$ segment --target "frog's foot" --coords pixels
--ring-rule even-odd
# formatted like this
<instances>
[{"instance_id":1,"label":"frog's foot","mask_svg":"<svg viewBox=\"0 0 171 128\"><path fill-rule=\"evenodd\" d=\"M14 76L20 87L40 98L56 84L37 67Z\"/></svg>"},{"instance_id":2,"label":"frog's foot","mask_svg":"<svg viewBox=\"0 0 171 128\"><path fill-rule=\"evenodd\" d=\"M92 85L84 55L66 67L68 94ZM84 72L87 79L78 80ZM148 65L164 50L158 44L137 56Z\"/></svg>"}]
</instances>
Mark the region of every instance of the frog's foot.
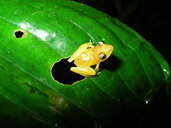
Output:
<instances>
[{"instance_id":1,"label":"frog's foot","mask_svg":"<svg viewBox=\"0 0 171 128\"><path fill-rule=\"evenodd\" d=\"M96 71L92 68L90 67L71 67L70 69L71 71L83 76L87 77L88 76L92 76L96 75Z\"/></svg>"}]
</instances>

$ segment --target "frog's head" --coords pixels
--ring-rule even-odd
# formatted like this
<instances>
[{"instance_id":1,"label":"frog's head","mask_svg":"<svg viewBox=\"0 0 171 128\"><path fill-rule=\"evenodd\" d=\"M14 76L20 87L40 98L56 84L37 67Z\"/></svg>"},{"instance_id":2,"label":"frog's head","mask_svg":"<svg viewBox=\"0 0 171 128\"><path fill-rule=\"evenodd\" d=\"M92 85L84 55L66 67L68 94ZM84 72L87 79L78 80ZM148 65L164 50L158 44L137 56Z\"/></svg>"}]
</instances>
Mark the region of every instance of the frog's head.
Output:
<instances>
[{"instance_id":1,"label":"frog's head","mask_svg":"<svg viewBox=\"0 0 171 128\"><path fill-rule=\"evenodd\" d=\"M113 51L113 46L108 44L104 44L103 42L99 42L98 45L99 45L98 52L98 56L101 61L102 62L109 58Z\"/></svg>"}]
</instances>

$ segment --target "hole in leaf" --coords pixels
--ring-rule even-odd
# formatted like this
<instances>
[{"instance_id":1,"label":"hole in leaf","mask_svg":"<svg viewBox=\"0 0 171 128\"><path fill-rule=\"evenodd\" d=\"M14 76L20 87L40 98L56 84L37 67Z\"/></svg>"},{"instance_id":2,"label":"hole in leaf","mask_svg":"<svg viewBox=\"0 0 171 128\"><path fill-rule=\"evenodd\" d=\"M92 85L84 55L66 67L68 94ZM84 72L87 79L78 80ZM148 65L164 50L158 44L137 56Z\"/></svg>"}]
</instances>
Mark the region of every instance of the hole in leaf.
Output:
<instances>
[{"instance_id":1,"label":"hole in leaf","mask_svg":"<svg viewBox=\"0 0 171 128\"><path fill-rule=\"evenodd\" d=\"M63 84L69 85L73 84L73 83L81 80L85 78L85 77L82 76L71 71L70 70L71 67L75 67L76 66L72 63L70 63L67 61L68 57L67 59L63 59L60 61L54 64L52 68L52 75L55 80Z\"/></svg>"},{"instance_id":2,"label":"hole in leaf","mask_svg":"<svg viewBox=\"0 0 171 128\"><path fill-rule=\"evenodd\" d=\"M24 34L24 32L20 30L19 30L15 32L15 37L18 38L22 38Z\"/></svg>"}]
</instances>

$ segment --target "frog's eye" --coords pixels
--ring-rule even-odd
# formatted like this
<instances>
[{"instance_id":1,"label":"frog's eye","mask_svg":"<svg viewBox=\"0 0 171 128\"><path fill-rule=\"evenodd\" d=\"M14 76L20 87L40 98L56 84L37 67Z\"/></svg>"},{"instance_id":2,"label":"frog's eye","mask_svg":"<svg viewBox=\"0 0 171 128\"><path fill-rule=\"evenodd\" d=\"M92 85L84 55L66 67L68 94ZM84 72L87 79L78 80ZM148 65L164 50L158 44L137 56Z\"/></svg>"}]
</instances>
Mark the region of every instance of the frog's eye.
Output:
<instances>
[{"instance_id":1,"label":"frog's eye","mask_svg":"<svg viewBox=\"0 0 171 128\"><path fill-rule=\"evenodd\" d=\"M100 45L103 45L104 43L105 42L101 41L97 43Z\"/></svg>"},{"instance_id":2,"label":"frog's eye","mask_svg":"<svg viewBox=\"0 0 171 128\"><path fill-rule=\"evenodd\" d=\"M106 57L107 57L105 53L101 52L99 55L99 58L102 60L106 59Z\"/></svg>"}]
</instances>

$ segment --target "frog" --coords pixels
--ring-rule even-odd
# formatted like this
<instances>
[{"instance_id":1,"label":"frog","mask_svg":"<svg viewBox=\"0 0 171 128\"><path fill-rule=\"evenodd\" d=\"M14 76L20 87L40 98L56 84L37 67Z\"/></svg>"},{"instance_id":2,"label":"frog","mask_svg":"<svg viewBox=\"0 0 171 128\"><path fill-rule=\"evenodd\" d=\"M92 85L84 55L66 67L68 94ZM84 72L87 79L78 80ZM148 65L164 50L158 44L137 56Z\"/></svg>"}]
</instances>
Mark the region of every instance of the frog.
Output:
<instances>
[{"instance_id":1,"label":"frog","mask_svg":"<svg viewBox=\"0 0 171 128\"><path fill-rule=\"evenodd\" d=\"M94 76L96 75L99 70L100 63L106 61L111 55L114 49L112 45L104 43L104 42L101 41L97 43L96 44L95 46L93 42L88 42L83 44L71 55L67 61L70 62L68 63L74 62L75 66L71 67L70 70L71 71L85 77Z\"/></svg>"}]
</instances>

